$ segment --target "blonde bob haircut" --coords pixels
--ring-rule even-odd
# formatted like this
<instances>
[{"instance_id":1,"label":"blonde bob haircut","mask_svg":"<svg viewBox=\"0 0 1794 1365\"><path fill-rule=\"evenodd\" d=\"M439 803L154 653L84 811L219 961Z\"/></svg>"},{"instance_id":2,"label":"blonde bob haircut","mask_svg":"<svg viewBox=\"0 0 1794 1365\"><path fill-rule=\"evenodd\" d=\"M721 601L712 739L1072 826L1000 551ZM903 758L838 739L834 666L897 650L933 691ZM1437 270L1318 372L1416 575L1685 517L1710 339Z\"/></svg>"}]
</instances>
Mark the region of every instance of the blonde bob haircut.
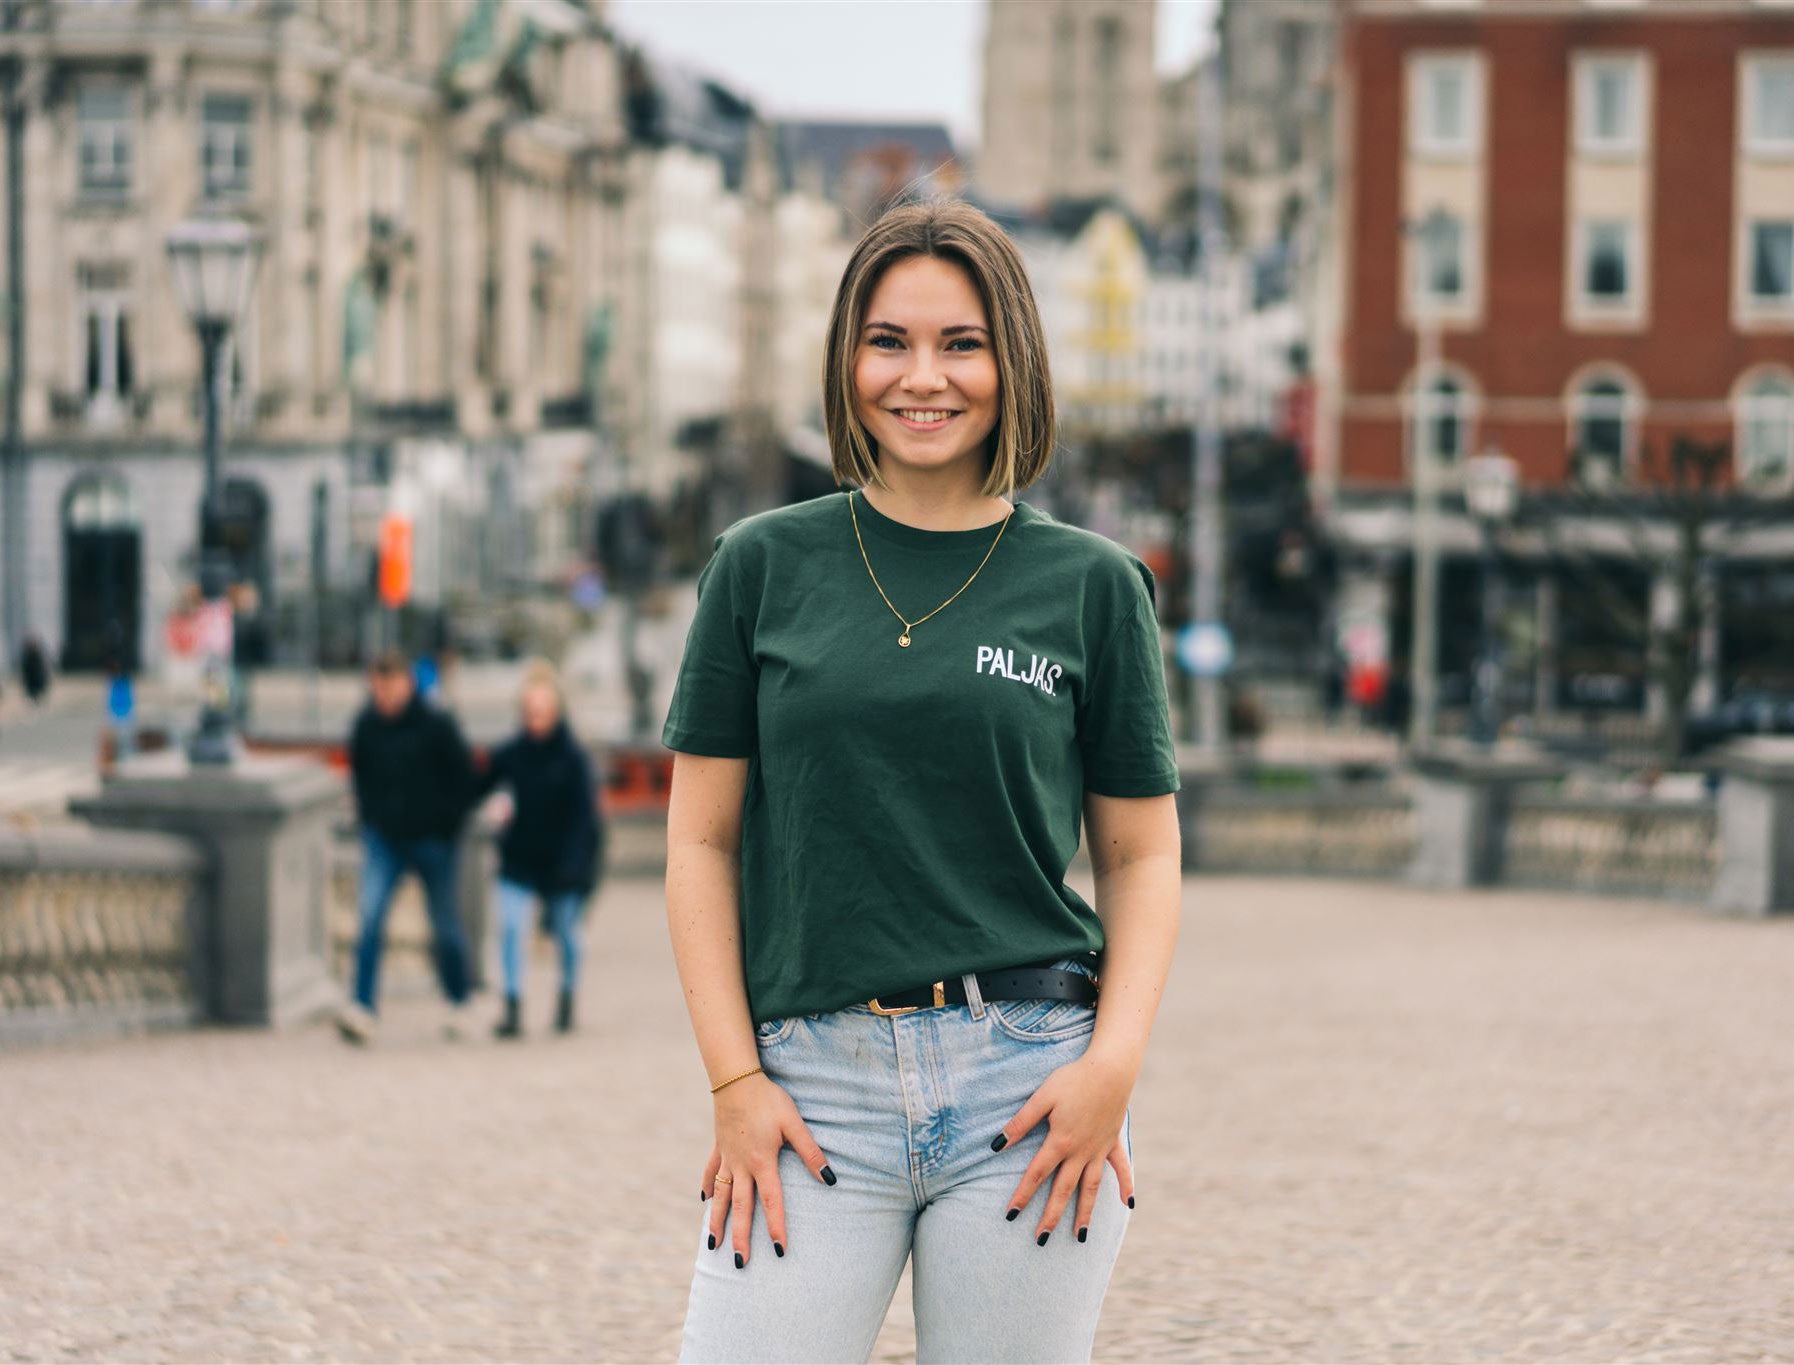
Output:
<instances>
[{"instance_id":1,"label":"blonde bob haircut","mask_svg":"<svg viewBox=\"0 0 1794 1365\"><path fill-rule=\"evenodd\" d=\"M823 382L824 413L836 484L888 486L879 473L875 439L858 416L854 375L855 360L869 302L884 273L895 264L918 255L952 261L966 271L979 294L988 319L998 378L998 416L989 444L983 495L1010 495L1039 479L1049 464L1056 440L1055 412L1046 346L1035 298L1018 249L1009 235L981 210L958 200L939 199L906 204L887 211L868 229L848 260L834 302L826 339Z\"/></svg>"}]
</instances>

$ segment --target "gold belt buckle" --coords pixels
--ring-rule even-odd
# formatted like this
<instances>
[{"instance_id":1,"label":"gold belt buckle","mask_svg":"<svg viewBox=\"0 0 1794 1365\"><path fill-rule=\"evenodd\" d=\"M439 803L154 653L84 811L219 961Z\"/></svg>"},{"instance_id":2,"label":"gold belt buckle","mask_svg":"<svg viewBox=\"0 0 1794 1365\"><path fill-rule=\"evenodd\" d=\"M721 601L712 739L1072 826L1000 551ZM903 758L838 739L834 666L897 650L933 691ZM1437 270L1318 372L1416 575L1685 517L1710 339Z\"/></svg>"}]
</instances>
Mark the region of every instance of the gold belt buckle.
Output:
<instances>
[{"instance_id":1,"label":"gold belt buckle","mask_svg":"<svg viewBox=\"0 0 1794 1365\"><path fill-rule=\"evenodd\" d=\"M867 1002L868 1006L875 1014L888 1017L901 1016L927 1008L945 1006L944 981L937 981L932 983L933 1000L931 1005L920 1006L888 1007L882 1006L876 997Z\"/></svg>"}]
</instances>

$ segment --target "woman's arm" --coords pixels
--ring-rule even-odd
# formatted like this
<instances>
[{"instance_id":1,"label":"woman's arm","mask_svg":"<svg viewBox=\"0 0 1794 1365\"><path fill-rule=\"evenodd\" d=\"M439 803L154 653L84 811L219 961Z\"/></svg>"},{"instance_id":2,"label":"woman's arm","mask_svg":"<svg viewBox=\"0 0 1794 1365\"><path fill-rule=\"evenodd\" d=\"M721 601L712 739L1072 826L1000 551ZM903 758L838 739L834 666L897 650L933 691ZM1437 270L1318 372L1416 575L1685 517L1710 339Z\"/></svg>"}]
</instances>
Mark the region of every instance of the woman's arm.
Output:
<instances>
[{"instance_id":1,"label":"woman's arm","mask_svg":"<svg viewBox=\"0 0 1794 1365\"><path fill-rule=\"evenodd\" d=\"M700 1185L703 1198L713 1195L708 1245L714 1250L731 1220L736 1267L746 1265L756 1196L764 1207L767 1230L782 1257L788 1238L778 1166L779 1152L788 1142L815 1178L831 1186L836 1178L788 1093L762 1072L732 1082L759 1065L759 1050L747 997L740 942L740 870L741 812L747 784L748 759L676 754L668 822L667 891L669 926L676 962L703 1062L712 1087L732 1081L713 1095L716 1141Z\"/></svg>"},{"instance_id":2,"label":"woman's arm","mask_svg":"<svg viewBox=\"0 0 1794 1365\"><path fill-rule=\"evenodd\" d=\"M1085 793L1086 843L1095 873L1096 893L1095 909L1104 926L1106 943L1101 974L1097 1024L1087 1055L1123 1068L1131 1084L1138 1074L1169 971L1181 914L1181 833L1174 794L1140 798L1124 798Z\"/></svg>"},{"instance_id":3,"label":"woman's arm","mask_svg":"<svg viewBox=\"0 0 1794 1365\"><path fill-rule=\"evenodd\" d=\"M1094 1211L1105 1163L1116 1168L1120 1198L1134 1207L1133 1169L1121 1133L1175 948L1181 900L1181 841L1174 794L1124 799L1085 791L1086 840L1096 875L1096 910L1105 927L1105 942L1095 1032L1081 1056L1052 1073L1001 1131L992 1146L1018 1141L1045 1118L1050 1133L1028 1166L1010 1200L1011 1218L1028 1205L1043 1182L1053 1181L1035 1236L1043 1244L1075 1197L1074 1225L1081 1241Z\"/></svg>"},{"instance_id":4,"label":"woman's arm","mask_svg":"<svg viewBox=\"0 0 1794 1365\"><path fill-rule=\"evenodd\" d=\"M666 895L672 947L701 1056L713 1086L758 1064L758 1052L748 1005L740 947L739 885L742 806L746 790L749 760L679 753L675 756L668 817Z\"/></svg>"}]
</instances>

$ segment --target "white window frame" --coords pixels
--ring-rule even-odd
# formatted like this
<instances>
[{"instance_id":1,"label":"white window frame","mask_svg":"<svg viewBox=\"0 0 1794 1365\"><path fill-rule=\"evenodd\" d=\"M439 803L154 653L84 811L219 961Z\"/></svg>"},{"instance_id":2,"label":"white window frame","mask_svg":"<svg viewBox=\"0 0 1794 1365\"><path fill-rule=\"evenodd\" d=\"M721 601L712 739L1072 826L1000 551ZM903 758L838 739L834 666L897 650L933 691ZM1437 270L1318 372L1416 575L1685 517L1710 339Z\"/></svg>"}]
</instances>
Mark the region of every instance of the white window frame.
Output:
<instances>
[{"instance_id":1,"label":"white window frame","mask_svg":"<svg viewBox=\"0 0 1794 1365\"><path fill-rule=\"evenodd\" d=\"M1739 484L1757 491L1782 492L1794 485L1794 373L1780 367L1762 367L1748 373L1740 383L1735 399L1735 473ZM1782 423L1783 467L1775 478L1754 477L1746 462L1750 429L1753 423L1778 420ZM1755 390L1772 382L1781 384L1783 393L1766 395Z\"/></svg>"},{"instance_id":2,"label":"white window frame","mask_svg":"<svg viewBox=\"0 0 1794 1365\"><path fill-rule=\"evenodd\" d=\"M1415 457L1431 456L1439 471L1462 471L1464 461L1475 448L1476 426L1478 414L1478 390L1470 376L1457 365L1448 363L1432 370L1431 382L1448 381L1457 387L1456 397L1448 405L1433 394L1423 394L1420 387L1422 376L1418 369L1408 375L1404 395L1405 421L1409 430L1405 439L1405 457L1408 462L1408 477L1412 477ZM1435 424L1448 413L1455 414L1458 424L1458 450L1448 459L1432 448Z\"/></svg>"},{"instance_id":3,"label":"white window frame","mask_svg":"<svg viewBox=\"0 0 1794 1365\"><path fill-rule=\"evenodd\" d=\"M1406 85L1407 107L1405 111L1408 153L1424 158L1473 160L1481 157L1484 139L1484 100L1486 86L1483 55L1472 50L1416 52L1409 60ZM1429 125L1431 74L1447 67L1457 67L1462 71L1464 95L1463 126L1460 138L1440 139Z\"/></svg>"},{"instance_id":4,"label":"white window frame","mask_svg":"<svg viewBox=\"0 0 1794 1365\"><path fill-rule=\"evenodd\" d=\"M209 202L241 200L252 195L255 178L255 135L258 113L254 95L226 89L203 92L200 101L200 171L202 195ZM212 97L243 101L248 107L248 117L241 123L210 120L206 115L206 104ZM242 168L240 178L233 172L230 181L215 180L208 166L208 153L214 153L211 160L235 166L239 149L242 154Z\"/></svg>"},{"instance_id":5,"label":"white window frame","mask_svg":"<svg viewBox=\"0 0 1794 1365\"><path fill-rule=\"evenodd\" d=\"M77 147L76 183L78 195L87 198L121 198L130 194L134 181L136 144L135 105L129 88L113 85L92 85L83 88L76 97ZM88 181L86 154L91 136L106 143L114 169L122 162L123 171L115 183ZM88 95L117 95L124 100L124 113L116 118L90 119L82 115L81 102Z\"/></svg>"},{"instance_id":6,"label":"white window frame","mask_svg":"<svg viewBox=\"0 0 1794 1365\"><path fill-rule=\"evenodd\" d=\"M1636 52L1593 51L1576 54L1573 84L1575 149L1580 156L1631 159L1642 156L1648 148L1650 135L1650 78L1648 64L1642 55ZM1630 79L1629 126L1626 136L1616 139L1603 139L1595 125L1596 108L1595 92L1597 79L1605 70L1624 70Z\"/></svg>"},{"instance_id":7,"label":"white window frame","mask_svg":"<svg viewBox=\"0 0 1794 1365\"><path fill-rule=\"evenodd\" d=\"M1579 320L1608 321L1635 321L1641 317L1643 301L1642 255L1640 225L1634 220L1593 217L1575 223L1572 293L1575 317ZM1596 296L1588 290L1588 269L1591 262L1591 248L1595 227L1617 224L1622 228L1625 255L1626 291L1619 297Z\"/></svg>"},{"instance_id":8,"label":"white window frame","mask_svg":"<svg viewBox=\"0 0 1794 1365\"><path fill-rule=\"evenodd\" d=\"M1408 238L1409 282L1408 303L1411 320L1422 320L1430 315L1442 319L1461 319L1472 308L1473 294L1472 262L1475 253L1471 249L1473 227L1461 215L1446 211L1456 229L1458 288L1455 293L1444 293L1432 289L1431 241L1424 235L1417 232Z\"/></svg>"},{"instance_id":9,"label":"white window frame","mask_svg":"<svg viewBox=\"0 0 1794 1365\"><path fill-rule=\"evenodd\" d=\"M1617 418L1621 424L1621 438L1616 481L1629 481L1635 470L1645 404L1641 388L1630 374L1612 365L1598 365L1581 370L1573 378L1566 395L1566 448L1579 455L1582 451L1583 424L1592 417ZM1588 390L1601 383L1612 384L1620 390L1617 395L1591 395Z\"/></svg>"},{"instance_id":10,"label":"white window frame","mask_svg":"<svg viewBox=\"0 0 1794 1365\"><path fill-rule=\"evenodd\" d=\"M1758 227L1775 224L1788 227L1794 239L1794 212L1786 215L1765 215L1745 219L1740 225L1739 250L1739 295L1742 315L1752 319L1794 319L1794 290L1783 296L1767 296L1756 293L1754 287L1754 268L1756 256L1756 231ZM1794 280L1794 240L1790 240L1790 277Z\"/></svg>"},{"instance_id":11,"label":"white window frame","mask_svg":"<svg viewBox=\"0 0 1794 1365\"><path fill-rule=\"evenodd\" d=\"M76 295L77 389L89 423L100 426L116 426L122 421L141 374L141 350L132 351L133 388L122 388L120 372L120 321L134 316L131 291L127 288L78 286ZM100 335L98 387L90 393L88 384L90 318L98 318ZM141 335L132 336L133 345L140 347Z\"/></svg>"},{"instance_id":12,"label":"white window frame","mask_svg":"<svg viewBox=\"0 0 1794 1365\"><path fill-rule=\"evenodd\" d=\"M1763 138L1757 132L1764 75L1773 68L1794 84L1794 48L1745 53L1742 58L1742 78L1740 82L1740 132L1744 155L1755 158L1794 159L1794 129L1787 137Z\"/></svg>"}]
</instances>

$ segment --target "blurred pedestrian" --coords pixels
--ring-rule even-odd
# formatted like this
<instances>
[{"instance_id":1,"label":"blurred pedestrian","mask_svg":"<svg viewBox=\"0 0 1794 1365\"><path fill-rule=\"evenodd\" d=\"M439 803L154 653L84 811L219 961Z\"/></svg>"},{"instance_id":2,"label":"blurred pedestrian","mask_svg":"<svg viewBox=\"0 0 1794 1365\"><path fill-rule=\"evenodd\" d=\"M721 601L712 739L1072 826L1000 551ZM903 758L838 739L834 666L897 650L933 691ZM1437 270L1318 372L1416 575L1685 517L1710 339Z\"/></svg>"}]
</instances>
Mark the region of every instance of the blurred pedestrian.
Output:
<instances>
[{"instance_id":1,"label":"blurred pedestrian","mask_svg":"<svg viewBox=\"0 0 1794 1365\"><path fill-rule=\"evenodd\" d=\"M501 1039L521 1037L522 1000L529 944L539 901L545 925L557 941L560 953L560 988L555 1026L563 1034L573 1028L580 956L579 929L585 907L599 880L603 835L590 763L566 721L564 695L556 670L542 660L527 667L519 695L520 729L490 754L478 788L480 795L500 788L504 830L499 841L500 863L498 890L505 1011L494 1032Z\"/></svg>"},{"instance_id":2,"label":"blurred pedestrian","mask_svg":"<svg viewBox=\"0 0 1794 1365\"><path fill-rule=\"evenodd\" d=\"M35 631L27 634L21 651L20 668L21 685L32 706L40 705L48 693L51 683L51 675L48 652L40 636Z\"/></svg>"},{"instance_id":3,"label":"blurred pedestrian","mask_svg":"<svg viewBox=\"0 0 1794 1365\"><path fill-rule=\"evenodd\" d=\"M338 1014L338 1027L349 1042L366 1043L376 1032L377 988L387 912L399 881L409 871L423 882L432 933L433 955L441 986L451 1005L449 1035L464 1036L470 987L467 944L459 921L456 894L457 838L473 796L474 778L469 750L453 717L418 698L409 661L395 650L377 656L369 674L369 699L354 723L349 742L349 756L363 852L354 1000Z\"/></svg>"}]
</instances>

